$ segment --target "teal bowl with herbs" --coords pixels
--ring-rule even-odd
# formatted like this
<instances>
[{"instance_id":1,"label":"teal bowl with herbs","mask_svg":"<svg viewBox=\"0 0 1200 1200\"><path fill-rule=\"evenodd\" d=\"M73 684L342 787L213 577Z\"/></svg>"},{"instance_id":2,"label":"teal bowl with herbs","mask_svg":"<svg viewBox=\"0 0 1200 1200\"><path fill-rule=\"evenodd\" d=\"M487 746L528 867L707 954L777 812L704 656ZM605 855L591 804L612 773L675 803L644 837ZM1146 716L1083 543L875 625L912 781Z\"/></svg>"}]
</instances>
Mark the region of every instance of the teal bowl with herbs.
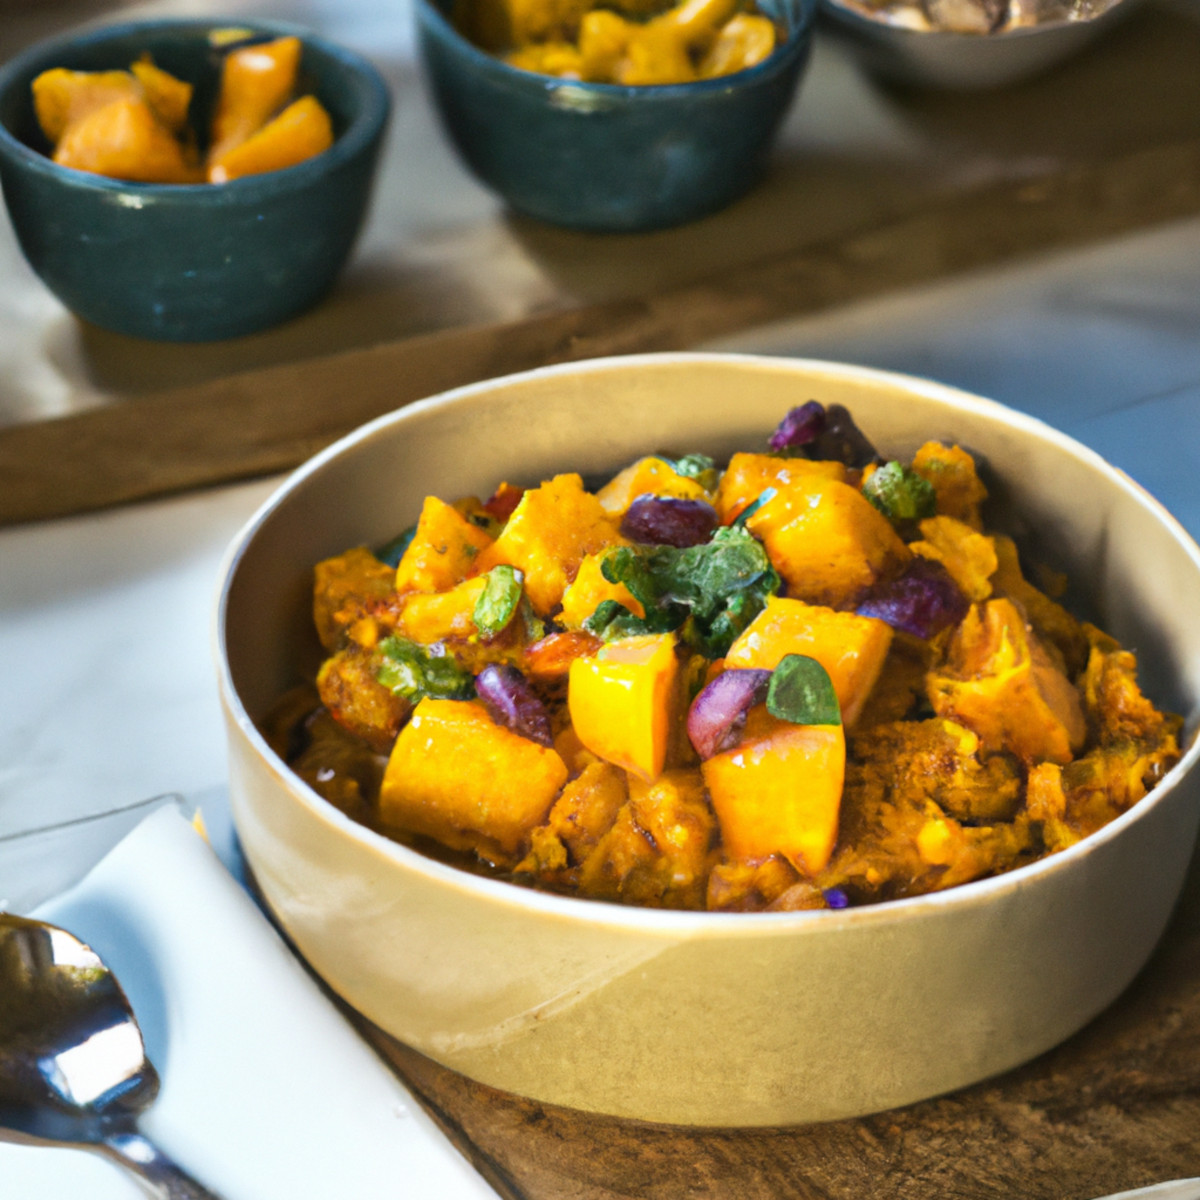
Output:
<instances>
[{"instance_id":1,"label":"teal bowl with herbs","mask_svg":"<svg viewBox=\"0 0 1200 1200\"><path fill-rule=\"evenodd\" d=\"M460 32L452 18L453 0L416 0L419 47L429 85L445 129L471 171L519 213L559 226L598 232L634 232L679 225L725 207L751 189L765 172L775 135L792 102L808 58L816 0L762 0L758 7L780 30L775 50L766 60L734 74L679 84L637 86L569 80L518 69L475 45Z\"/></svg>"},{"instance_id":2,"label":"teal bowl with herbs","mask_svg":"<svg viewBox=\"0 0 1200 1200\"><path fill-rule=\"evenodd\" d=\"M328 292L349 256L365 216L390 105L388 89L375 68L361 56L281 21L205 20L142 20L96 28L37 44L0 68L0 181L12 226L24 256L45 285L77 316L100 327L136 337L187 342L225 339L266 329L310 307ZM148 52L156 65L196 87L187 119L193 130L204 130L217 88L221 34L232 27L265 40L294 34L302 41L298 91L315 95L331 116L334 140L329 149L297 165L218 184L134 183L61 166L52 160L34 110L30 84L43 71L57 67L86 71L123 69Z\"/></svg>"}]
</instances>

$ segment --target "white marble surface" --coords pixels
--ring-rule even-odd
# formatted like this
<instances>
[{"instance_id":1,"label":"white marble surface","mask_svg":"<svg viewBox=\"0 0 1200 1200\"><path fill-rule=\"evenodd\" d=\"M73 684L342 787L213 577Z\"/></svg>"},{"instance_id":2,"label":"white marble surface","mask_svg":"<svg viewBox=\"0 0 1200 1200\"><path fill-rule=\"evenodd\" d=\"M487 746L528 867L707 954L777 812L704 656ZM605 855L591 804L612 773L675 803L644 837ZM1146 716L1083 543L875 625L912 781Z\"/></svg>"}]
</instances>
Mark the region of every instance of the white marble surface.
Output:
<instances>
[{"instance_id":1,"label":"white marble surface","mask_svg":"<svg viewBox=\"0 0 1200 1200\"><path fill-rule=\"evenodd\" d=\"M275 485L268 480L105 513L0 531L0 833L175 790L217 812L224 803L226 759L211 656L211 611L224 547ZM1200 221L1188 221L1112 242L758 331L721 344L724 348L840 359L932 376L1039 415L1097 449L1150 489L1197 535L1200 522ZM506 221L435 137L427 108L417 99L398 108L395 140L430 147L418 188L404 186L404 162L394 161L360 263L382 262L433 279L433 318L395 307L376 319L376 328L398 330L449 313L505 313L560 297L628 286L612 262L636 257L636 243L579 239ZM111 379L129 383L138 360L150 385L176 369L197 376L248 355L263 362L323 328L319 315L254 346L201 351L185 360L149 348L144 356L74 324L27 274L5 225L0 230L0 410L8 416L100 403ZM848 126L868 153L908 155L928 132L907 108L901 116L830 55L821 60L800 141L814 154ZM272 1L253 8L338 26L343 39L382 53L411 88L410 45L397 20L404 4ZM742 229L769 242L770 233L751 229L744 209L737 225L718 220L675 236L662 256L647 255L648 278L707 237ZM372 301L372 270L362 268L324 316L351 325ZM769 216L786 195L771 185L751 206L750 216ZM851 192L852 173L822 177L830 203ZM863 105L839 122L834 96L861 96ZM486 265L474 290L464 290L461 272L473 260ZM230 11L248 6L210 0L188 4L187 11ZM56 1200L76 1193L65 1185L23 1200ZM161 11L186 7L164 0L136 8Z\"/></svg>"}]
</instances>

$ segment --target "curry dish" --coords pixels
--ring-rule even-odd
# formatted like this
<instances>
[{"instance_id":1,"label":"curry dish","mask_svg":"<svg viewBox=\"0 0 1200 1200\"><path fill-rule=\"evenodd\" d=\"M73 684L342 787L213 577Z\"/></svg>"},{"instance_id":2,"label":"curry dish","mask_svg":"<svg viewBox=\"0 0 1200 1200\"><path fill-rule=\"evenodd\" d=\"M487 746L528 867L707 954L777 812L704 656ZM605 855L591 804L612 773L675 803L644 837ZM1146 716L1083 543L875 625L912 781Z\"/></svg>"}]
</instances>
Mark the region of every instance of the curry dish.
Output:
<instances>
[{"instance_id":1,"label":"curry dish","mask_svg":"<svg viewBox=\"0 0 1200 1200\"><path fill-rule=\"evenodd\" d=\"M274 748L313 789L356 820L449 862L510 881L585 898L656 907L740 911L839 908L922 894L1011 870L1076 843L1138 802L1177 761L1180 718L1160 712L1139 691L1134 654L1059 603L1066 580L1021 563L1014 541L984 526L985 486L968 451L931 440L907 463L882 458L844 409L811 401L790 411L762 449L737 453L722 468L703 455L642 457L593 490L571 472L526 487L503 482L488 499L427 497L416 524L386 547L353 548L315 566L313 616L326 656L314 682L284 697L264 725Z\"/></svg>"}]
</instances>

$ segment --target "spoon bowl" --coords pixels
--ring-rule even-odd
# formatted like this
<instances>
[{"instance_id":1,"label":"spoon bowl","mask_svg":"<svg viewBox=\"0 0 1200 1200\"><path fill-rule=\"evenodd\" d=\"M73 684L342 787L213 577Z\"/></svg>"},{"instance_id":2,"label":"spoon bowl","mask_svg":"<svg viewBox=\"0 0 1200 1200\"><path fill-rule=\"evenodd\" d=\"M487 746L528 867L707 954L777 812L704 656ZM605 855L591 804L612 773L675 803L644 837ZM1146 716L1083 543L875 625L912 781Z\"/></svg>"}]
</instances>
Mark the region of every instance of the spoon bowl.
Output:
<instances>
[{"instance_id":1,"label":"spoon bowl","mask_svg":"<svg viewBox=\"0 0 1200 1200\"><path fill-rule=\"evenodd\" d=\"M63 1145L93 1150L123 1164L162 1200L218 1200L213 1195L137 1132L137 1116L156 1098L160 1080L146 1053L135 1015L116 978L93 950L67 931L42 922L0 913L0 1114L0 1139L30 1144Z\"/></svg>"}]
</instances>

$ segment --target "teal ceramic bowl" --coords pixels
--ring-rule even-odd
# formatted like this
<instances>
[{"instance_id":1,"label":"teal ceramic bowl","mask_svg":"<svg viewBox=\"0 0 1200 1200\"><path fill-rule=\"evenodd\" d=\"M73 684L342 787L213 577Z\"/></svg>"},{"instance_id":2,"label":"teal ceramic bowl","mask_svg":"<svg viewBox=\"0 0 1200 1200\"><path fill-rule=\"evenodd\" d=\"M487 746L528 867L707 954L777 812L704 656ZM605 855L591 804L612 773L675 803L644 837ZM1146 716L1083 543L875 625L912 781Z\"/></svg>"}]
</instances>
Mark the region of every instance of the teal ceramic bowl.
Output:
<instances>
[{"instance_id":1,"label":"teal ceramic bowl","mask_svg":"<svg viewBox=\"0 0 1200 1200\"><path fill-rule=\"evenodd\" d=\"M569 81L518 70L479 49L457 31L449 18L451 0L416 0L419 44L429 84L446 129L471 171L519 212L556 225L594 231L631 232L677 225L722 208L749 190L763 174L773 138L792 100L808 57L816 0L761 0L759 8L787 31L773 55L757 66L730 76L685 84L637 87Z\"/></svg>"},{"instance_id":2,"label":"teal ceramic bowl","mask_svg":"<svg viewBox=\"0 0 1200 1200\"><path fill-rule=\"evenodd\" d=\"M390 101L384 81L366 59L283 22L227 20L153 20L102 27L36 45L0 68L0 180L12 225L26 259L48 288L76 315L103 328L138 337L179 341L209 341L247 334L276 324L312 305L327 292L348 257L366 212ZM147 51L159 66L196 86L189 122L198 130L206 129L219 73L209 34L235 26L270 38L294 33L303 40L300 91L315 94L332 116L336 141L327 151L294 167L220 184L176 185L130 183L62 167L52 161L34 114L29 84L41 71L53 67L89 70L124 68Z\"/></svg>"}]
</instances>

